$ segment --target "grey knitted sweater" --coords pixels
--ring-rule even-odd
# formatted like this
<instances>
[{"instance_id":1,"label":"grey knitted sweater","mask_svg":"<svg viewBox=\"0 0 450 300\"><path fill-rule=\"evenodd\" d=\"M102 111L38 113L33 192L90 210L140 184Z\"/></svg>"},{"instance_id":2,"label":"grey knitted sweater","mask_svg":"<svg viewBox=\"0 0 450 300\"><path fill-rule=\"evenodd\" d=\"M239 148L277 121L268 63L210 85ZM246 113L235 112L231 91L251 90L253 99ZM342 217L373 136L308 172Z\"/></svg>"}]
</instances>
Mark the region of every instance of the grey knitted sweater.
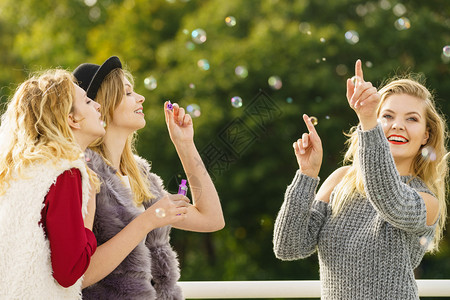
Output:
<instances>
[{"instance_id":1,"label":"grey knitted sweater","mask_svg":"<svg viewBox=\"0 0 450 300\"><path fill-rule=\"evenodd\" d=\"M399 176L386 138L380 125L373 129L368 131L358 131L359 139L359 147L358 154L361 162L366 196L358 196L335 217L331 217L331 205L322 201L314 200L319 179L309 177L297 171L292 183L287 188L284 201L276 220L274 232L274 251L277 257L283 260L293 260L308 257L317 250L320 264L321 290L322 299L419 299L413 271L419 264L433 238L436 225L426 226L426 210L424 202L418 192L432 193L419 178L408 176ZM329 197L332 204L334 194Z\"/></svg>"}]
</instances>

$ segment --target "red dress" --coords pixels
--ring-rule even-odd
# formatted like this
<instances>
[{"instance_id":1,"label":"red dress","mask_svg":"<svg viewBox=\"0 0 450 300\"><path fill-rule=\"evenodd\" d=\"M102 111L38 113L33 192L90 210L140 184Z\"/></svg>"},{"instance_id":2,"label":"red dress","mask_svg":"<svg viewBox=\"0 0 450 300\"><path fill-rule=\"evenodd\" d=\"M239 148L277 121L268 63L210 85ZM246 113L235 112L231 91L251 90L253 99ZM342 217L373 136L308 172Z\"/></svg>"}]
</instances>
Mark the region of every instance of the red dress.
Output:
<instances>
[{"instance_id":1,"label":"red dress","mask_svg":"<svg viewBox=\"0 0 450 300\"><path fill-rule=\"evenodd\" d=\"M41 223L43 227L50 244L51 258L53 272L53 276L61 286L68 287L74 284L85 272L89 265L91 257L95 251L97 246L97 241L92 231L84 227L81 209L82 209L82 185L81 174L78 169L74 168L64 172L57 178L56 183L51 186L49 191L44 200L45 205L41 212Z\"/></svg>"}]
</instances>

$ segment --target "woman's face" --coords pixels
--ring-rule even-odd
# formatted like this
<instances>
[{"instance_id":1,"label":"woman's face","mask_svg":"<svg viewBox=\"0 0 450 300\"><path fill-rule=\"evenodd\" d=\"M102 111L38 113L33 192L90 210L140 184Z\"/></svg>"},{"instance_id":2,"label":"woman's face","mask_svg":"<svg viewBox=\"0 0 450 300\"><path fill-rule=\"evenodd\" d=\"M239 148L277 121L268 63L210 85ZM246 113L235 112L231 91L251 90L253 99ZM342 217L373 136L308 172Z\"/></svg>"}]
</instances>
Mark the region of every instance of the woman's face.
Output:
<instances>
[{"instance_id":1,"label":"woman's face","mask_svg":"<svg viewBox=\"0 0 450 300\"><path fill-rule=\"evenodd\" d=\"M94 141L105 134L105 131L99 110L101 105L86 96L86 92L80 87L76 84L74 84L75 88L75 94L73 106L73 111L72 115L77 125L76 129L77 135L83 138L83 141L86 141L90 143Z\"/></svg>"},{"instance_id":2,"label":"woman's face","mask_svg":"<svg viewBox=\"0 0 450 300\"><path fill-rule=\"evenodd\" d=\"M395 94L388 97L381 108L379 117L386 137L390 145L391 152L396 162L407 162L411 166L414 159L420 150L422 146L426 144L429 136L429 133L426 127L426 114L424 100L405 94Z\"/></svg>"},{"instance_id":3,"label":"woman's face","mask_svg":"<svg viewBox=\"0 0 450 300\"><path fill-rule=\"evenodd\" d=\"M125 93L120 103L114 111L112 120L110 125L122 130L133 132L144 127L146 123L144 116L142 103L146 100L143 96L133 91L133 87L128 79L124 78L124 89Z\"/></svg>"}]
</instances>

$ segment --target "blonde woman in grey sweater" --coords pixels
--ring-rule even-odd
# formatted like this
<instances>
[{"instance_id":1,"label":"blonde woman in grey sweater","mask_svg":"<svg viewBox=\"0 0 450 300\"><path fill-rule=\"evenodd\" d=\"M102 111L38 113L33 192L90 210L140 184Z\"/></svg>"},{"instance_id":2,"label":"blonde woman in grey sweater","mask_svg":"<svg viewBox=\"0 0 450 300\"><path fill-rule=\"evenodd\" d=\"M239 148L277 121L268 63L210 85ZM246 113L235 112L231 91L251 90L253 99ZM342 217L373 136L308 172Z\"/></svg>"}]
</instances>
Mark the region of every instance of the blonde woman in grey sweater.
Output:
<instances>
[{"instance_id":1,"label":"blonde woman in grey sweater","mask_svg":"<svg viewBox=\"0 0 450 300\"><path fill-rule=\"evenodd\" d=\"M444 227L446 216L446 181L448 174L445 122L436 109L430 92L421 84L411 79L399 79L391 81L378 92L370 82L364 82L360 59L355 63L356 85L350 78L347 82L347 98L349 105L357 114L360 124L350 131L348 143L349 147L345 157L346 166L337 169L324 182L316 193L319 180L318 176L322 161L322 143L307 114L303 116L309 132L304 134L293 145L299 168L292 182L287 188L282 206L276 220L273 239L275 256L283 260L293 260L308 257L317 250L320 264L321 294L323 299L419 299L413 271L419 264L426 252L436 250Z\"/></svg>"}]
</instances>

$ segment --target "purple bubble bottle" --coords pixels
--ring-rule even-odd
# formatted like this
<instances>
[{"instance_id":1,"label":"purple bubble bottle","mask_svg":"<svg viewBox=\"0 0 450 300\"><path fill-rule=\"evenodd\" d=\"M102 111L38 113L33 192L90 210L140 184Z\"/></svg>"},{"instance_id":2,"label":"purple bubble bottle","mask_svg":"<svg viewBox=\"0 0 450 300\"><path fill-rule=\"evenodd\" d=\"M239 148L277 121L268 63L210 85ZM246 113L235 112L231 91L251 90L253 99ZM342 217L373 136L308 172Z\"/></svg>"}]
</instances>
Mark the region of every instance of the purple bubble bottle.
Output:
<instances>
[{"instance_id":1,"label":"purple bubble bottle","mask_svg":"<svg viewBox=\"0 0 450 300\"><path fill-rule=\"evenodd\" d=\"M183 179L182 178L181 183L179 186L178 194L180 194L186 196L188 188L186 185L187 180Z\"/></svg>"}]
</instances>

